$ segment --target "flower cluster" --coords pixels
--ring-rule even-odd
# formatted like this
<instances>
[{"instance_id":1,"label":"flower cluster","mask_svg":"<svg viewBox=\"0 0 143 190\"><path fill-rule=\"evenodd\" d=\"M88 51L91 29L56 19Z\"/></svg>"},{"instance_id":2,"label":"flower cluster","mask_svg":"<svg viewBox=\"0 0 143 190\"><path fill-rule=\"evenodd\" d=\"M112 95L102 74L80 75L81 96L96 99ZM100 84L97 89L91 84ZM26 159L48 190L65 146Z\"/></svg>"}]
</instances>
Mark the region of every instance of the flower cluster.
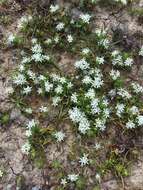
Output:
<instances>
[{"instance_id":1,"label":"flower cluster","mask_svg":"<svg viewBox=\"0 0 143 190\"><path fill-rule=\"evenodd\" d=\"M50 12L53 13L54 13L59 10L59 5L51 5L50 8Z\"/></svg>"},{"instance_id":2,"label":"flower cluster","mask_svg":"<svg viewBox=\"0 0 143 190\"><path fill-rule=\"evenodd\" d=\"M76 124L78 124L78 130L83 134L85 134L87 131L88 130L90 129L90 123L83 112L80 111L77 107L73 107L73 108L69 110L69 116L72 121Z\"/></svg>"},{"instance_id":3,"label":"flower cluster","mask_svg":"<svg viewBox=\"0 0 143 190\"><path fill-rule=\"evenodd\" d=\"M26 125L26 135L29 139L30 136L32 136L32 129L37 126L38 123L33 119L31 121L30 119ZM31 149L31 145L29 141L25 143L21 148L22 153L28 155Z\"/></svg>"},{"instance_id":4,"label":"flower cluster","mask_svg":"<svg viewBox=\"0 0 143 190\"><path fill-rule=\"evenodd\" d=\"M132 101L132 92L140 95L143 91L143 87L136 83L135 82L131 84L131 88L129 89L124 88L124 86L120 84L121 76L120 68L121 69L125 67L130 67L134 64L133 58L126 53L123 53L118 50L115 50L110 53L110 60L111 64L109 65L111 69L109 74L103 72L101 67L105 66L108 61L104 54L110 47L110 42L107 34L107 30L96 29L94 33L96 38L98 48L103 48L103 54L101 53L95 57L95 63L92 58L93 54L93 50L88 47L83 47L81 50L81 57L74 64L77 75L71 80L63 76L53 73L37 74L31 69L31 65L37 63L50 63L52 58L48 55L44 53L42 47L36 38L32 38L31 44L32 44L31 51L30 49L32 55L27 55L27 53L22 53L22 60L17 74L14 78L14 84L21 87L23 95L30 95L36 88L38 95L42 96L44 95L52 97L52 105L57 106L63 102L69 102L70 106L68 111L69 117L73 122L74 124L78 126L78 131L83 134L85 134L90 130L97 131L95 130L103 131L106 129L106 125L110 120L111 115L116 115L119 119L123 117L127 111L126 101ZM63 31L65 27L65 23L61 21L56 24L56 29L54 25L53 27L59 32ZM62 141L66 135L62 132L58 132L54 134L58 142ZM91 17L87 14L83 14L85 15L80 15L80 19L88 25ZM128 117L123 124L128 128L134 128L129 126L131 123L131 117L128 113ZM59 10L59 7L55 5L50 7L51 13L53 13ZM44 113L48 111L47 107L41 106L39 109L39 111ZM71 44L73 40L72 35L67 35L67 39ZM112 87L115 87L112 89L106 89L108 79ZM117 103L113 104L109 103L114 99L115 101L117 97L118 99ZM135 117L134 120L135 126L138 125L137 119ZM48 43L52 43L51 38L49 38ZM80 88L76 87L76 85L80 85ZM132 108L137 105L131 105ZM73 79L74 83L71 82ZM70 100L67 98L70 97ZM103 90L105 87L105 91Z\"/></svg>"},{"instance_id":5,"label":"flower cluster","mask_svg":"<svg viewBox=\"0 0 143 190\"><path fill-rule=\"evenodd\" d=\"M89 14L82 14L81 13L80 18L82 21L82 22L87 23L89 24L91 17Z\"/></svg>"},{"instance_id":6,"label":"flower cluster","mask_svg":"<svg viewBox=\"0 0 143 190\"><path fill-rule=\"evenodd\" d=\"M58 143L59 142L60 142L64 140L65 136L65 134L63 132L59 131L60 132L56 132L54 135Z\"/></svg>"},{"instance_id":7,"label":"flower cluster","mask_svg":"<svg viewBox=\"0 0 143 190\"><path fill-rule=\"evenodd\" d=\"M95 33L97 37L99 47L101 47L107 49L109 48L109 43L110 43L108 38L107 35L107 31L102 29L96 29Z\"/></svg>"},{"instance_id":8,"label":"flower cluster","mask_svg":"<svg viewBox=\"0 0 143 190\"><path fill-rule=\"evenodd\" d=\"M142 102L140 101L143 91L143 87L138 83L133 81L127 83L124 79L124 72L126 69L130 71L134 63L134 57L130 54L116 49L114 50L111 37L109 37L107 30L97 28L94 30L89 26L93 17L87 13L81 14L75 19L70 16L67 19L64 13L60 14L60 7L57 5L51 5L49 10L50 18L47 22L49 29L44 37L44 40L39 38L40 32L40 28L34 33L35 35L29 43L31 44L21 52L21 62L15 75L13 81L15 88L14 93L19 92L15 95L26 101L33 95L35 99L47 100L51 107L55 107L59 112L58 119L62 119L65 117L71 120L74 125L75 131L80 133L79 137L84 139L85 136L96 135L103 133L108 130L108 126L116 125L120 125L123 130L132 130L143 125ZM21 149L23 153L27 155L31 152L32 144L30 140L38 124L37 120L33 119L26 124L26 136L28 139ZM73 72L69 75L61 70L58 63L60 59L61 52L69 53L74 57ZM42 103L35 111L28 101L28 107L21 110L33 118L36 113L41 118L48 115L49 109L47 102ZM58 144L64 141L68 135L64 129L53 130L52 136ZM79 178L79 174L71 173L61 180L61 184L65 187L68 182L76 182ZM78 157L78 162L81 167L90 165L90 154L82 154L82 157ZM18 28L21 28L29 22L34 22L32 16L26 16L21 18L18 24ZM15 41L15 35L11 34L8 39L8 43L11 44ZM94 150L98 151L101 147L99 143L95 144ZM143 46L139 52L140 57L143 55ZM128 1L116 0L115 1L125 4ZM100 175L96 174L96 180L100 182ZM86 35L86 30L88 31Z\"/></svg>"},{"instance_id":9,"label":"flower cluster","mask_svg":"<svg viewBox=\"0 0 143 190\"><path fill-rule=\"evenodd\" d=\"M28 142L26 142L21 148L22 153L28 155L30 151L31 147L30 143Z\"/></svg>"},{"instance_id":10,"label":"flower cluster","mask_svg":"<svg viewBox=\"0 0 143 190\"><path fill-rule=\"evenodd\" d=\"M130 56L129 58L128 55L124 54L126 55L122 55L120 51L116 50L115 49L112 53L112 62L113 66L120 66L131 67L133 64L133 60Z\"/></svg>"}]
</instances>

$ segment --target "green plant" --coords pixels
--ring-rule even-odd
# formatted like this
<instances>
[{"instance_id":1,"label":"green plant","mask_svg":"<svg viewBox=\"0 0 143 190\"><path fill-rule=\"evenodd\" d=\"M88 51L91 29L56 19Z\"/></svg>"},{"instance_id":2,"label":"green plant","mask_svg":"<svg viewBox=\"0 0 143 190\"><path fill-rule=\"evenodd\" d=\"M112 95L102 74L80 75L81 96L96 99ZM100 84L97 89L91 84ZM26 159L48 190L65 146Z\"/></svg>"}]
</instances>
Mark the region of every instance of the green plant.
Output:
<instances>
[{"instance_id":1,"label":"green plant","mask_svg":"<svg viewBox=\"0 0 143 190\"><path fill-rule=\"evenodd\" d=\"M9 124L10 120L10 116L9 113L2 113L0 116L0 122L2 125L6 125Z\"/></svg>"}]
</instances>

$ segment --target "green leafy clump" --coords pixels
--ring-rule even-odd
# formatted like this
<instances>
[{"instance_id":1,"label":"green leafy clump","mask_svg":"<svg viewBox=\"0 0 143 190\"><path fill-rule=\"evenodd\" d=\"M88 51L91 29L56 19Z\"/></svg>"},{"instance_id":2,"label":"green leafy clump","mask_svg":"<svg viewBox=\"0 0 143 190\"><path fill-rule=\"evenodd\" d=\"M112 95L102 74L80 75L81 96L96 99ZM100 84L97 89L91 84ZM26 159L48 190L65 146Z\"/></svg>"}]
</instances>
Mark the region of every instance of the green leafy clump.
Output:
<instances>
[{"instance_id":1,"label":"green leafy clump","mask_svg":"<svg viewBox=\"0 0 143 190\"><path fill-rule=\"evenodd\" d=\"M51 140L51 134L52 130L49 128L39 128L37 125L35 128L34 126L32 130L32 134L29 138L29 142L31 146L30 150L31 154L31 159L34 160L35 165L39 168L43 168L46 164L47 163L44 148L46 145L50 144Z\"/></svg>"},{"instance_id":2,"label":"green leafy clump","mask_svg":"<svg viewBox=\"0 0 143 190\"><path fill-rule=\"evenodd\" d=\"M9 113L1 113L0 116L0 121L1 125L8 125L10 121L10 117Z\"/></svg>"}]
</instances>

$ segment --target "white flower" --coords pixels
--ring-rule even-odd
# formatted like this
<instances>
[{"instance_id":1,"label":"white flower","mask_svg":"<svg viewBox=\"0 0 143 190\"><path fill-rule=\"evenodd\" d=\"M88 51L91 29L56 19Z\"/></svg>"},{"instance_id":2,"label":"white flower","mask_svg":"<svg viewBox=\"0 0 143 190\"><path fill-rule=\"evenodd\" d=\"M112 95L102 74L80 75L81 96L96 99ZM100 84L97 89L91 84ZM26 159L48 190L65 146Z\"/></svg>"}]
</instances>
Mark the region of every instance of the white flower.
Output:
<instances>
[{"instance_id":1,"label":"white flower","mask_svg":"<svg viewBox=\"0 0 143 190\"><path fill-rule=\"evenodd\" d=\"M118 55L113 56L112 64L115 65L123 66L123 60L122 56L117 54ZM114 53L113 51L112 53Z\"/></svg>"},{"instance_id":2,"label":"white flower","mask_svg":"<svg viewBox=\"0 0 143 190\"><path fill-rule=\"evenodd\" d=\"M32 136L32 132L31 129L27 129L29 130L26 130L26 136L28 137Z\"/></svg>"},{"instance_id":3,"label":"white flower","mask_svg":"<svg viewBox=\"0 0 143 190\"><path fill-rule=\"evenodd\" d=\"M54 39L55 43L57 44L59 41L59 37L57 35Z\"/></svg>"},{"instance_id":4,"label":"white flower","mask_svg":"<svg viewBox=\"0 0 143 190\"><path fill-rule=\"evenodd\" d=\"M43 75L39 75L38 78L39 81L43 81L47 78Z\"/></svg>"},{"instance_id":5,"label":"white flower","mask_svg":"<svg viewBox=\"0 0 143 190\"><path fill-rule=\"evenodd\" d=\"M75 64L74 64L76 68L83 70L85 70L89 68L89 64L88 61L87 63L85 59L81 59L81 60L75 62Z\"/></svg>"},{"instance_id":6,"label":"white flower","mask_svg":"<svg viewBox=\"0 0 143 190\"><path fill-rule=\"evenodd\" d=\"M116 71L112 69L110 72L110 75L113 80L118 80L116 79L120 77L120 72L118 70Z\"/></svg>"},{"instance_id":7,"label":"white flower","mask_svg":"<svg viewBox=\"0 0 143 190\"><path fill-rule=\"evenodd\" d=\"M142 46L139 52L139 55L142 56L143 56L143 46Z\"/></svg>"},{"instance_id":8,"label":"white flower","mask_svg":"<svg viewBox=\"0 0 143 190\"><path fill-rule=\"evenodd\" d=\"M65 179L61 179L61 185L66 186L67 182L68 181L64 178Z\"/></svg>"},{"instance_id":9,"label":"white flower","mask_svg":"<svg viewBox=\"0 0 143 190\"><path fill-rule=\"evenodd\" d=\"M77 98L77 93L76 92L72 94L71 99L72 102L77 103L78 99Z\"/></svg>"},{"instance_id":10,"label":"white flower","mask_svg":"<svg viewBox=\"0 0 143 190\"><path fill-rule=\"evenodd\" d=\"M96 98L91 101L91 105L92 113L95 114L99 113L101 111L99 107L98 108L99 100L100 99Z\"/></svg>"},{"instance_id":11,"label":"white flower","mask_svg":"<svg viewBox=\"0 0 143 190\"><path fill-rule=\"evenodd\" d=\"M105 118L109 118L110 114L110 109L109 108L105 108L103 111L104 116Z\"/></svg>"},{"instance_id":12,"label":"white flower","mask_svg":"<svg viewBox=\"0 0 143 190\"><path fill-rule=\"evenodd\" d=\"M38 88L38 91L37 89L38 94L42 94L43 93L42 88Z\"/></svg>"},{"instance_id":13,"label":"white flower","mask_svg":"<svg viewBox=\"0 0 143 190\"><path fill-rule=\"evenodd\" d=\"M65 136L65 134L63 132L59 131L60 132L56 132L54 135L58 143L59 142L60 142L64 140Z\"/></svg>"},{"instance_id":14,"label":"white flower","mask_svg":"<svg viewBox=\"0 0 143 190\"><path fill-rule=\"evenodd\" d=\"M1 170L0 171L0 177L3 177L4 172Z\"/></svg>"},{"instance_id":15,"label":"white flower","mask_svg":"<svg viewBox=\"0 0 143 190\"><path fill-rule=\"evenodd\" d=\"M121 117L121 114L124 112L125 106L126 105L118 103L116 106L116 115L119 117Z\"/></svg>"},{"instance_id":16,"label":"white flower","mask_svg":"<svg viewBox=\"0 0 143 190\"><path fill-rule=\"evenodd\" d=\"M86 133L90 128L90 124L88 120L86 119L88 118L83 117L81 121L79 123L78 129L80 133L85 134L86 134Z\"/></svg>"},{"instance_id":17,"label":"white flower","mask_svg":"<svg viewBox=\"0 0 143 190\"><path fill-rule=\"evenodd\" d=\"M127 4L127 0L121 0L121 1L125 6Z\"/></svg>"},{"instance_id":18,"label":"white flower","mask_svg":"<svg viewBox=\"0 0 143 190\"><path fill-rule=\"evenodd\" d=\"M117 50L115 50L111 53L112 57L115 57L121 53Z\"/></svg>"},{"instance_id":19,"label":"white flower","mask_svg":"<svg viewBox=\"0 0 143 190\"><path fill-rule=\"evenodd\" d=\"M109 40L105 38L106 39L100 39L102 40L98 41L98 44L102 46L106 49L108 49L109 45Z\"/></svg>"},{"instance_id":20,"label":"white flower","mask_svg":"<svg viewBox=\"0 0 143 190\"><path fill-rule=\"evenodd\" d=\"M82 54L85 55L89 54L90 53L90 49L89 48L86 48L82 49Z\"/></svg>"},{"instance_id":21,"label":"white flower","mask_svg":"<svg viewBox=\"0 0 143 190\"><path fill-rule=\"evenodd\" d=\"M142 126L143 124L143 115L138 115L137 120L139 126Z\"/></svg>"},{"instance_id":22,"label":"white flower","mask_svg":"<svg viewBox=\"0 0 143 190\"><path fill-rule=\"evenodd\" d=\"M43 60L49 61L50 59L49 55L42 55Z\"/></svg>"},{"instance_id":23,"label":"white flower","mask_svg":"<svg viewBox=\"0 0 143 190\"><path fill-rule=\"evenodd\" d=\"M80 18L84 23L89 23L89 22L91 18L92 17L88 14L82 14L81 13Z\"/></svg>"},{"instance_id":24,"label":"white flower","mask_svg":"<svg viewBox=\"0 0 143 190\"><path fill-rule=\"evenodd\" d=\"M78 123L79 124L78 129L82 134L85 134L87 130L91 129L90 128L90 124L86 117L84 113L79 110L79 108L75 107L69 110L69 116L71 120L75 123Z\"/></svg>"},{"instance_id":25,"label":"white flower","mask_svg":"<svg viewBox=\"0 0 143 190\"><path fill-rule=\"evenodd\" d=\"M95 177L97 181L101 182L99 181L101 181L101 177L100 174L97 173Z\"/></svg>"},{"instance_id":26,"label":"white flower","mask_svg":"<svg viewBox=\"0 0 143 190\"><path fill-rule=\"evenodd\" d=\"M103 84L104 83L102 79L101 80L101 76L96 76L92 82L92 86L95 88L100 88Z\"/></svg>"},{"instance_id":27,"label":"white flower","mask_svg":"<svg viewBox=\"0 0 143 190\"><path fill-rule=\"evenodd\" d=\"M67 178L69 179L67 180L71 180L69 181L74 182L78 180L79 175L77 174L78 175L74 174L69 174Z\"/></svg>"},{"instance_id":28,"label":"white flower","mask_svg":"<svg viewBox=\"0 0 143 190\"><path fill-rule=\"evenodd\" d=\"M127 66L132 66L133 62L133 59L131 58L127 58L124 63L126 67Z\"/></svg>"},{"instance_id":29,"label":"white flower","mask_svg":"<svg viewBox=\"0 0 143 190\"><path fill-rule=\"evenodd\" d=\"M91 0L92 3L95 3L99 0Z\"/></svg>"},{"instance_id":30,"label":"white flower","mask_svg":"<svg viewBox=\"0 0 143 190\"><path fill-rule=\"evenodd\" d=\"M30 79L35 80L36 76L34 72L33 74L33 71L29 70L27 72L27 76L28 74Z\"/></svg>"},{"instance_id":31,"label":"white flower","mask_svg":"<svg viewBox=\"0 0 143 190\"><path fill-rule=\"evenodd\" d=\"M76 123L79 123L82 119L83 118L85 117L85 114L80 111L79 108L75 107L69 110L69 116L72 121Z\"/></svg>"},{"instance_id":32,"label":"white flower","mask_svg":"<svg viewBox=\"0 0 143 190\"><path fill-rule=\"evenodd\" d=\"M31 42L33 43L31 44L36 44L37 42L37 38L32 38Z\"/></svg>"},{"instance_id":33,"label":"white flower","mask_svg":"<svg viewBox=\"0 0 143 190\"><path fill-rule=\"evenodd\" d=\"M104 57L96 57L96 61L100 66L100 64L104 64L104 60L105 62Z\"/></svg>"},{"instance_id":34,"label":"white flower","mask_svg":"<svg viewBox=\"0 0 143 190\"><path fill-rule=\"evenodd\" d=\"M82 167L89 164L88 154L87 156L87 154L83 154L83 157L80 158L79 162Z\"/></svg>"},{"instance_id":35,"label":"white flower","mask_svg":"<svg viewBox=\"0 0 143 190\"><path fill-rule=\"evenodd\" d=\"M139 84L135 82L133 84L132 82L132 87L135 93L143 93L143 87Z\"/></svg>"},{"instance_id":36,"label":"white flower","mask_svg":"<svg viewBox=\"0 0 143 190\"><path fill-rule=\"evenodd\" d=\"M30 146L29 142L28 142L24 144L21 148L22 153L28 155L31 148L31 144Z\"/></svg>"},{"instance_id":37,"label":"white flower","mask_svg":"<svg viewBox=\"0 0 143 190\"><path fill-rule=\"evenodd\" d=\"M25 111L26 113L31 114L32 114L32 109L30 108L26 108Z\"/></svg>"},{"instance_id":38,"label":"white flower","mask_svg":"<svg viewBox=\"0 0 143 190\"><path fill-rule=\"evenodd\" d=\"M62 77L57 80L61 80L59 81L63 84L67 82L65 77Z\"/></svg>"},{"instance_id":39,"label":"white flower","mask_svg":"<svg viewBox=\"0 0 143 190\"><path fill-rule=\"evenodd\" d=\"M112 59L112 64L115 65L123 66L123 59L121 55L120 54L119 50L115 50L111 53Z\"/></svg>"},{"instance_id":40,"label":"white flower","mask_svg":"<svg viewBox=\"0 0 143 190\"><path fill-rule=\"evenodd\" d=\"M105 36L107 32L105 31L107 30L97 29L96 29L95 33L98 37L102 37Z\"/></svg>"},{"instance_id":41,"label":"white flower","mask_svg":"<svg viewBox=\"0 0 143 190\"><path fill-rule=\"evenodd\" d=\"M39 83L38 77L37 79L36 77L33 81L35 85L38 85Z\"/></svg>"},{"instance_id":42,"label":"white flower","mask_svg":"<svg viewBox=\"0 0 143 190\"><path fill-rule=\"evenodd\" d=\"M36 126L37 124L37 122L33 119L29 121L26 125L28 129L30 129Z\"/></svg>"},{"instance_id":43,"label":"white flower","mask_svg":"<svg viewBox=\"0 0 143 190\"><path fill-rule=\"evenodd\" d=\"M108 99L104 96L103 95L103 100L102 104L106 106L109 105Z\"/></svg>"},{"instance_id":44,"label":"white flower","mask_svg":"<svg viewBox=\"0 0 143 190\"><path fill-rule=\"evenodd\" d=\"M87 75L85 75L82 81L84 84L90 84L92 81L91 77Z\"/></svg>"},{"instance_id":45,"label":"white flower","mask_svg":"<svg viewBox=\"0 0 143 190\"><path fill-rule=\"evenodd\" d=\"M40 44L34 44L34 45L31 50L33 51L31 52L38 54L38 53L42 53L42 49Z\"/></svg>"},{"instance_id":46,"label":"white flower","mask_svg":"<svg viewBox=\"0 0 143 190\"><path fill-rule=\"evenodd\" d=\"M128 99L130 99L132 97L130 93L126 90L122 88L120 88L117 93L119 95L123 98Z\"/></svg>"},{"instance_id":47,"label":"white flower","mask_svg":"<svg viewBox=\"0 0 143 190\"><path fill-rule=\"evenodd\" d=\"M31 59L30 57L23 57L21 63L23 64L30 63Z\"/></svg>"},{"instance_id":48,"label":"white flower","mask_svg":"<svg viewBox=\"0 0 143 190\"><path fill-rule=\"evenodd\" d=\"M53 84L48 81L47 80L44 84L45 86L45 90L46 92L50 92L53 88Z\"/></svg>"},{"instance_id":49,"label":"white flower","mask_svg":"<svg viewBox=\"0 0 143 190\"><path fill-rule=\"evenodd\" d=\"M92 101L95 97L95 93L94 89L90 88L86 94L85 92L85 97L90 98Z\"/></svg>"},{"instance_id":50,"label":"white flower","mask_svg":"<svg viewBox=\"0 0 143 190\"><path fill-rule=\"evenodd\" d=\"M43 57L41 53L34 53L31 58L33 60L36 62L42 62L43 61Z\"/></svg>"},{"instance_id":51,"label":"white flower","mask_svg":"<svg viewBox=\"0 0 143 190\"><path fill-rule=\"evenodd\" d=\"M121 0L121 1L125 6L127 4L127 0Z\"/></svg>"},{"instance_id":52,"label":"white flower","mask_svg":"<svg viewBox=\"0 0 143 190\"><path fill-rule=\"evenodd\" d=\"M64 27L66 25L62 22L60 22L56 27L57 31L61 31Z\"/></svg>"},{"instance_id":53,"label":"white flower","mask_svg":"<svg viewBox=\"0 0 143 190\"><path fill-rule=\"evenodd\" d=\"M61 98L57 96L56 96L52 98L52 105L54 106L58 106L58 104L61 100Z\"/></svg>"},{"instance_id":54,"label":"white flower","mask_svg":"<svg viewBox=\"0 0 143 190\"><path fill-rule=\"evenodd\" d=\"M14 79L14 83L17 85L22 85L26 83L26 79L24 75L19 73Z\"/></svg>"},{"instance_id":55,"label":"white flower","mask_svg":"<svg viewBox=\"0 0 143 190\"><path fill-rule=\"evenodd\" d=\"M67 37L67 41L70 43L74 42L73 41L73 39L72 35L68 35Z\"/></svg>"},{"instance_id":56,"label":"white flower","mask_svg":"<svg viewBox=\"0 0 143 190\"><path fill-rule=\"evenodd\" d=\"M70 81L67 85L68 90L69 89L73 87L73 85Z\"/></svg>"},{"instance_id":57,"label":"white flower","mask_svg":"<svg viewBox=\"0 0 143 190\"><path fill-rule=\"evenodd\" d=\"M21 72L25 70L25 66L22 64L20 64L19 67L19 71Z\"/></svg>"},{"instance_id":58,"label":"white flower","mask_svg":"<svg viewBox=\"0 0 143 190\"><path fill-rule=\"evenodd\" d=\"M44 42L49 45L50 44L52 43L52 40L49 38Z\"/></svg>"},{"instance_id":59,"label":"white flower","mask_svg":"<svg viewBox=\"0 0 143 190\"><path fill-rule=\"evenodd\" d=\"M51 79L55 82L60 80L60 76L54 73L53 73L51 74L50 75Z\"/></svg>"},{"instance_id":60,"label":"white flower","mask_svg":"<svg viewBox=\"0 0 143 190\"><path fill-rule=\"evenodd\" d=\"M97 151L98 150L101 148L101 144L97 143L96 143L94 147Z\"/></svg>"},{"instance_id":61,"label":"white flower","mask_svg":"<svg viewBox=\"0 0 143 190\"><path fill-rule=\"evenodd\" d=\"M100 120L98 117L96 120L96 128L98 128L102 131L104 131L106 129L105 122L104 120Z\"/></svg>"},{"instance_id":62,"label":"white flower","mask_svg":"<svg viewBox=\"0 0 143 190\"><path fill-rule=\"evenodd\" d=\"M120 0L122 4L126 5L127 4L127 0Z\"/></svg>"},{"instance_id":63,"label":"white flower","mask_svg":"<svg viewBox=\"0 0 143 190\"><path fill-rule=\"evenodd\" d=\"M31 93L32 89L32 87L28 86L24 88L23 89L23 94L27 94L26 95L30 93Z\"/></svg>"},{"instance_id":64,"label":"white flower","mask_svg":"<svg viewBox=\"0 0 143 190\"><path fill-rule=\"evenodd\" d=\"M50 12L52 13L56 12L59 8L59 5L51 5L50 8Z\"/></svg>"},{"instance_id":65,"label":"white flower","mask_svg":"<svg viewBox=\"0 0 143 190\"><path fill-rule=\"evenodd\" d=\"M14 90L14 88L9 86L9 88L8 86L5 90L6 93L10 95L11 94L13 94Z\"/></svg>"},{"instance_id":66,"label":"white flower","mask_svg":"<svg viewBox=\"0 0 143 190\"><path fill-rule=\"evenodd\" d=\"M39 108L40 112L44 112L44 113L48 112L48 108L46 106L42 106Z\"/></svg>"},{"instance_id":67,"label":"white flower","mask_svg":"<svg viewBox=\"0 0 143 190\"><path fill-rule=\"evenodd\" d=\"M59 85L55 88L55 92L58 94L62 94L63 91L63 87L60 85Z\"/></svg>"},{"instance_id":68,"label":"white flower","mask_svg":"<svg viewBox=\"0 0 143 190\"><path fill-rule=\"evenodd\" d=\"M139 113L139 109L135 106L133 106L130 108L130 112L134 115L138 114Z\"/></svg>"},{"instance_id":69,"label":"white flower","mask_svg":"<svg viewBox=\"0 0 143 190\"><path fill-rule=\"evenodd\" d=\"M7 39L7 43L10 44L12 44L14 41L16 37L15 38L14 34L10 33Z\"/></svg>"},{"instance_id":70,"label":"white flower","mask_svg":"<svg viewBox=\"0 0 143 190\"><path fill-rule=\"evenodd\" d=\"M116 95L116 91L117 90L113 89L111 90L110 90L108 94L109 94L109 97L110 95L112 100Z\"/></svg>"},{"instance_id":71,"label":"white flower","mask_svg":"<svg viewBox=\"0 0 143 190\"><path fill-rule=\"evenodd\" d=\"M131 122L133 121L128 121L126 124L126 128L128 129L132 129L135 128L135 123Z\"/></svg>"}]
</instances>

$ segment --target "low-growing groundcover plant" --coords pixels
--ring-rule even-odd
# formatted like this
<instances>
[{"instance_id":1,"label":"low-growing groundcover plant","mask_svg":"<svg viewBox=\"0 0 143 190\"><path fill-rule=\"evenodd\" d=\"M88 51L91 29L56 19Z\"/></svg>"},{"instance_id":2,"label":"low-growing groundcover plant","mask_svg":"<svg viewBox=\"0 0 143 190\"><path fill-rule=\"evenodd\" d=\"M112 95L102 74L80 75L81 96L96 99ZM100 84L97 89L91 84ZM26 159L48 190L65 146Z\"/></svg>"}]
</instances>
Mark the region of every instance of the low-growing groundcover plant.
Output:
<instances>
[{"instance_id":1,"label":"low-growing groundcover plant","mask_svg":"<svg viewBox=\"0 0 143 190\"><path fill-rule=\"evenodd\" d=\"M13 75L13 79L14 91L12 97L16 104L29 119L29 122L25 124L26 130L27 141L21 148L22 152L34 160L38 167L43 167L47 164L45 152L46 147L56 143L60 146L64 146L69 135L64 128L59 128L56 126L69 120L72 133L75 135L76 141L72 146L71 152L68 157L71 168L66 170L58 160L54 161L51 166L56 172L58 181L57 185L57 189L69 189L70 185L75 189L86 189L91 186L96 189L99 185L104 175L111 172L120 178L129 175L128 169L129 161L135 146L128 143L133 135L142 128L143 122L143 106L142 99L143 87L137 81L128 81L127 75L131 72L137 56L142 60L143 52L143 47L137 52L124 52L121 48L115 47L111 37L106 28L93 28L94 16L92 12L83 12L76 18L71 14L69 10L61 8L57 5L52 4L45 15L33 12L26 15L21 18L18 23L19 34L10 33L7 39L7 44L16 48L21 48L21 62ZM68 55L73 58L74 62L72 66L71 74L64 72L59 66L60 57L63 53ZM49 116L51 107L58 112L53 122L45 127L42 126L44 122ZM123 136L126 136L127 140L122 142L122 150L117 139L123 140ZM42 103L36 107L36 112L33 106L33 102L38 101ZM111 143L105 146L104 142L104 138L111 139ZM115 136L107 132L110 130L115 131ZM119 3L127 4L127 1L119 1ZM88 181L89 177L93 179L93 182ZM101 139L100 142L95 141Z\"/></svg>"}]
</instances>

